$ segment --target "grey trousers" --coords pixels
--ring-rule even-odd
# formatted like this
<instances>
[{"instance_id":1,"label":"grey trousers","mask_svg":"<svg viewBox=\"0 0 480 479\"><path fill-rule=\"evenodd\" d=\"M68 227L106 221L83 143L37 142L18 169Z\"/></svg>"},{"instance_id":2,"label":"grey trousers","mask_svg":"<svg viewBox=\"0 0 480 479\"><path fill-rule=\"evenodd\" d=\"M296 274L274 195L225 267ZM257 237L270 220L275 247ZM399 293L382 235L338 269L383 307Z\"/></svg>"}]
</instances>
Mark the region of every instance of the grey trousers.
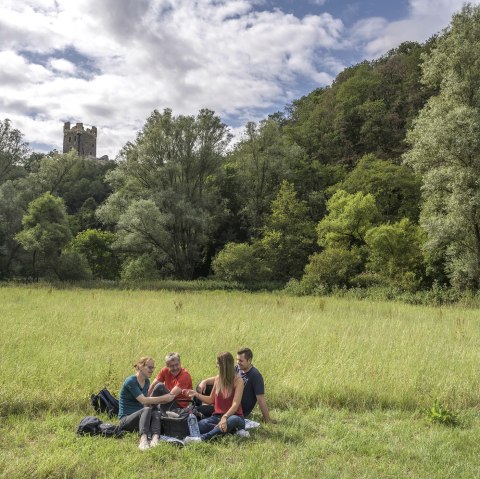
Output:
<instances>
[{"instance_id":1,"label":"grey trousers","mask_svg":"<svg viewBox=\"0 0 480 479\"><path fill-rule=\"evenodd\" d=\"M119 425L123 430L131 432L139 431L141 435L145 434L150 435L156 434L160 435L161 431L161 418L160 411L153 407L144 407L138 411L127 416L122 417L119 422Z\"/></svg>"}]
</instances>

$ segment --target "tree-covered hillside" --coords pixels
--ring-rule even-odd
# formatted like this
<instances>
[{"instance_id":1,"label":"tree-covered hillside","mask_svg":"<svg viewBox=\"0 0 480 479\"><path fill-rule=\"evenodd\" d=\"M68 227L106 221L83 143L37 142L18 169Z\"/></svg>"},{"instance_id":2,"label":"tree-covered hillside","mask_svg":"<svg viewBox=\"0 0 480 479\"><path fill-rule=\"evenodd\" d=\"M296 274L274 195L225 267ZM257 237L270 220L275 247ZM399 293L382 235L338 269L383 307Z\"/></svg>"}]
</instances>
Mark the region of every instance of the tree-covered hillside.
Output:
<instances>
[{"instance_id":1,"label":"tree-covered hillside","mask_svg":"<svg viewBox=\"0 0 480 479\"><path fill-rule=\"evenodd\" d=\"M303 293L386 284L406 291L431 287L433 283L473 290L480 288L480 8L466 4L447 29L423 44L408 41L374 61L365 61L342 71L330 86L317 89L257 124L249 121L240 140L232 147L228 128L214 112L204 109L195 116L176 115L168 109L153 112L134 141L125 145L115 162L82 159L73 153L41 155L29 151L21 133L7 120L0 122L0 275L2 279L43 277L64 279L97 278L132 280L166 278L191 279L211 275L244 283L277 282Z\"/></svg>"}]
</instances>

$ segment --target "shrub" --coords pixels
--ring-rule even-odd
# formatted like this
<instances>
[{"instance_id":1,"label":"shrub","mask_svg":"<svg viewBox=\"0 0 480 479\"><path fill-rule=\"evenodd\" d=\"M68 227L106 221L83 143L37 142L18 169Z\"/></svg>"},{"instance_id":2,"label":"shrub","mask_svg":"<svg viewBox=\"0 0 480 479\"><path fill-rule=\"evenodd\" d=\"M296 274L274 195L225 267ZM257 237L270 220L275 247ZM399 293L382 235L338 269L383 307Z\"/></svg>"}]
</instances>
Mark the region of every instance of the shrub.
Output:
<instances>
[{"instance_id":1,"label":"shrub","mask_svg":"<svg viewBox=\"0 0 480 479\"><path fill-rule=\"evenodd\" d=\"M64 251L60 256L55 267L55 273L61 281L71 281L88 280L92 278L92 273L85 257L79 253L74 251Z\"/></svg>"},{"instance_id":2,"label":"shrub","mask_svg":"<svg viewBox=\"0 0 480 479\"><path fill-rule=\"evenodd\" d=\"M121 277L122 281L145 281L159 279L160 275L155 262L151 256L145 254L137 258L127 261L124 265L121 272Z\"/></svg>"},{"instance_id":3,"label":"shrub","mask_svg":"<svg viewBox=\"0 0 480 479\"><path fill-rule=\"evenodd\" d=\"M394 224L383 224L370 229L366 234L365 239L369 253L368 270L383 276L385 280L400 287L401 289L413 291L418 289L425 274L422 246L425 240L425 234L421 227L411 223L406 217Z\"/></svg>"},{"instance_id":4,"label":"shrub","mask_svg":"<svg viewBox=\"0 0 480 479\"><path fill-rule=\"evenodd\" d=\"M302 289L307 292L312 292L315 290L323 292L328 292L335 288L341 288L350 286L351 278L358 274L362 264L360 256L357 250L350 250L339 248L328 248L321 252L312 255L309 262L305 268L305 274L302 279Z\"/></svg>"},{"instance_id":5,"label":"shrub","mask_svg":"<svg viewBox=\"0 0 480 479\"><path fill-rule=\"evenodd\" d=\"M112 246L116 238L115 234L111 232L92 229L88 229L77 234L77 235L71 243L71 249L83 255L87 260L94 277L100 279L118 279L120 271L120 260L112 248Z\"/></svg>"},{"instance_id":6,"label":"shrub","mask_svg":"<svg viewBox=\"0 0 480 479\"><path fill-rule=\"evenodd\" d=\"M230 281L235 281L243 283L252 283L264 281L267 277L269 272L268 268L264 265L259 256L256 246L245 243L228 243L214 258L212 264L212 268L216 277L223 280Z\"/></svg>"}]
</instances>

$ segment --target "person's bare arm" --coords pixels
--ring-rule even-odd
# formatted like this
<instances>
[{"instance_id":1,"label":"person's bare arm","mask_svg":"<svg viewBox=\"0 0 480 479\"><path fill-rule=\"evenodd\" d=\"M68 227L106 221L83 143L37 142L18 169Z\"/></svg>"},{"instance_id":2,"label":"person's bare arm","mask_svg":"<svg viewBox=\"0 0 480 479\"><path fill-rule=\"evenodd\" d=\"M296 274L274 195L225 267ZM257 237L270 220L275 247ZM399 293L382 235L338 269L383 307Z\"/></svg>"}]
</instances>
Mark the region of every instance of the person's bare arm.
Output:
<instances>
[{"instance_id":1,"label":"person's bare arm","mask_svg":"<svg viewBox=\"0 0 480 479\"><path fill-rule=\"evenodd\" d=\"M258 395L256 396L258 404L263 416L265 422L274 422L270 416L268 407L266 403L265 397L262 393L262 395Z\"/></svg>"},{"instance_id":2,"label":"person's bare arm","mask_svg":"<svg viewBox=\"0 0 480 479\"><path fill-rule=\"evenodd\" d=\"M205 392L205 389L207 385L213 385L215 381L215 377L209 377L211 378L207 378L201 381L200 382L197 387L197 391L202 394L206 393Z\"/></svg>"},{"instance_id":3,"label":"person's bare arm","mask_svg":"<svg viewBox=\"0 0 480 479\"><path fill-rule=\"evenodd\" d=\"M147 397L142 394L136 397L136 400L142 404L142 405L147 406L161 404L168 403L174 400L175 396L170 393L164 395L155 397Z\"/></svg>"},{"instance_id":4,"label":"person's bare arm","mask_svg":"<svg viewBox=\"0 0 480 479\"><path fill-rule=\"evenodd\" d=\"M170 392L170 394L174 395L175 397L182 393L182 388L177 385L175 386L174 386Z\"/></svg>"},{"instance_id":5,"label":"person's bare arm","mask_svg":"<svg viewBox=\"0 0 480 479\"><path fill-rule=\"evenodd\" d=\"M185 391L187 395L191 398L196 397L201 401L204 403L209 404L214 404L215 384L216 377L214 377L213 380L214 380L212 384L214 385L211 392L209 396L204 395L197 391L193 390L189 390ZM209 380L213 378L211 378L207 379Z\"/></svg>"}]
</instances>

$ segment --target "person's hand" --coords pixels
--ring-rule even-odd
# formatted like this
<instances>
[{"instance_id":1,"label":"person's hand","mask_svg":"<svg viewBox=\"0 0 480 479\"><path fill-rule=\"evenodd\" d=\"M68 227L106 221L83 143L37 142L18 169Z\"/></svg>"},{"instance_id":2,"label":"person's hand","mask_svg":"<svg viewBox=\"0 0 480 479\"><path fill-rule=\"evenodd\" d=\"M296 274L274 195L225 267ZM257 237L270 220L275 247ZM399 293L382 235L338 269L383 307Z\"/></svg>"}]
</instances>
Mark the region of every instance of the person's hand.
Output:
<instances>
[{"instance_id":1,"label":"person's hand","mask_svg":"<svg viewBox=\"0 0 480 479\"><path fill-rule=\"evenodd\" d=\"M205 380L201 380L197 387L198 392L202 393L200 394L205 394L205 390L207 385Z\"/></svg>"},{"instance_id":2,"label":"person's hand","mask_svg":"<svg viewBox=\"0 0 480 479\"><path fill-rule=\"evenodd\" d=\"M223 415L219 423L218 422L218 426L223 433L227 433L227 418L224 416Z\"/></svg>"},{"instance_id":3,"label":"person's hand","mask_svg":"<svg viewBox=\"0 0 480 479\"><path fill-rule=\"evenodd\" d=\"M186 390L182 390L182 394L188 396L190 398L194 398L197 393L196 391L192 390L184 389Z\"/></svg>"}]
</instances>

